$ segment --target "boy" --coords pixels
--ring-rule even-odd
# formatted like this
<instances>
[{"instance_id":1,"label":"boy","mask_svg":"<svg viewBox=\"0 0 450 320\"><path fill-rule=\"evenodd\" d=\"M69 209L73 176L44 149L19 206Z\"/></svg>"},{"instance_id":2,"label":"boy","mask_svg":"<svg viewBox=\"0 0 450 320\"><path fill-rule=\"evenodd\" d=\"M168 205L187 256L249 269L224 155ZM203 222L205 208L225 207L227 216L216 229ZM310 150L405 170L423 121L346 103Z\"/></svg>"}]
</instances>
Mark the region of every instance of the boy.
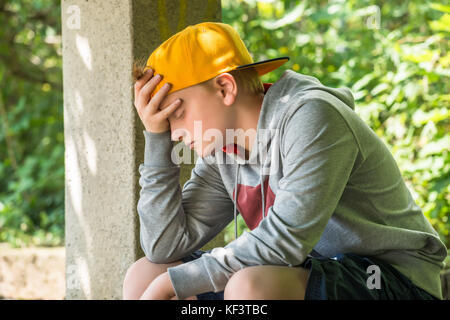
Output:
<instances>
[{"instance_id":1,"label":"boy","mask_svg":"<svg viewBox=\"0 0 450 320\"><path fill-rule=\"evenodd\" d=\"M146 69L151 70L135 83L135 106L144 125L145 147L144 163L139 166L141 191L137 209L141 223L140 239L145 255L129 268L124 280L123 299L442 299L439 274L447 253L446 247L414 201L391 154L381 140L355 113L353 96L347 88L336 89L324 86L314 78L287 69L276 83L261 84L259 76L276 69L287 61L287 57L254 63L238 34L230 25L207 22L188 27L165 41L148 59ZM191 175L181 191L179 184L179 168L173 152L171 140L182 141L193 148L199 156ZM238 210L251 231L242 234L229 244L206 252L199 250L235 218ZM158 78L154 73L163 73L164 79ZM234 129L231 139L227 129Z\"/></svg>"}]
</instances>

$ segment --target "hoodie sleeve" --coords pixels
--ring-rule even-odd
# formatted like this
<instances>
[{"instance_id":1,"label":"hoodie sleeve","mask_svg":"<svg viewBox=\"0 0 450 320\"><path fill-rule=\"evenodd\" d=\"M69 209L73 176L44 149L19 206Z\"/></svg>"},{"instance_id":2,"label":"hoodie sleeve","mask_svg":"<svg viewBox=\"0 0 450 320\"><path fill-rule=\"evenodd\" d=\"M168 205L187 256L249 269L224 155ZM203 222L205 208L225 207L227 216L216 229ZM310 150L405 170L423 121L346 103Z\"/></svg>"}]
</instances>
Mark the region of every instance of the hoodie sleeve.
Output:
<instances>
[{"instance_id":1,"label":"hoodie sleeve","mask_svg":"<svg viewBox=\"0 0 450 320\"><path fill-rule=\"evenodd\" d=\"M139 182L141 189L137 206L140 222L140 243L146 257L154 263L169 263L180 259L203 246L216 236L233 218L233 203L226 192L217 168L212 164L208 164L199 157L188 181L184 185L182 191L179 182L180 167L172 162L171 155L173 144L170 138L171 132L153 133L144 130L145 146L144 163L139 166L140 177Z\"/></svg>"},{"instance_id":2,"label":"hoodie sleeve","mask_svg":"<svg viewBox=\"0 0 450 320\"><path fill-rule=\"evenodd\" d=\"M280 148L282 161L283 175L279 182L274 204L269 209L267 215L256 228L249 232L244 231L242 235L224 247L215 248L209 253L205 253L198 259L167 269L178 299L182 299L197 294L211 291L218 292L224 289L230 277L239 270L253 265L271 265L298 266L303 262L319 240L328 222L336 207L351 173L359 151L357 143L350 128L335 108L322 100L310 100L295 110L285 123L285 129L280 132L281 138Z\"/></svg>"}]
</instances>

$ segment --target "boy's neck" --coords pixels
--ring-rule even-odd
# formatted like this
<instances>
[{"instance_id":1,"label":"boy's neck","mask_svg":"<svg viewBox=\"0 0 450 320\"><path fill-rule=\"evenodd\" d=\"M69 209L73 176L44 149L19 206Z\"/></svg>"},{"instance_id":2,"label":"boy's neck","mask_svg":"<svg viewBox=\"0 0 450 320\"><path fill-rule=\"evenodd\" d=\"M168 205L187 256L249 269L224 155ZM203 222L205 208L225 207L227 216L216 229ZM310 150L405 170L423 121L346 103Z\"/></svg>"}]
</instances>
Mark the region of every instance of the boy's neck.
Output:
<instances>
[{"instance_id":1,"label":"boy's neck","mask_svg":"<svg viewBox=\"0 0 450 320\"><path fill-rule=\"evenodd\" d=\"M237 121L235 128L244 130L238 133L244 136L235 137L235 143L238 144L245 149L245 159L248 160L251 152L256 135L257 127L261 109L264 97L264 93L259 93L261 94L249 96L244 97L240 104L236 109L237 113L236 117ZM248 135L248 138L246 138L245 133L249 130L255 134ZM241 145L243 140L245 141L245 145Z\"/></svg>"}]
</instances>

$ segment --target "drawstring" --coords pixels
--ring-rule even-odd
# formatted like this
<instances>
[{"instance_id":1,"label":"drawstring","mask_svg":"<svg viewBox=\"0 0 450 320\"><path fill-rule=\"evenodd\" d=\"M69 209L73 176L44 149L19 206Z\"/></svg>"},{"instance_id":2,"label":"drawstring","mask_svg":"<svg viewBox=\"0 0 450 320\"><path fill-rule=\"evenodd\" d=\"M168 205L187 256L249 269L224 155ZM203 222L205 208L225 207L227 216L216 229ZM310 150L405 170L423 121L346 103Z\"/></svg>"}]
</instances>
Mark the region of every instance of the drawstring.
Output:
<instances>
[{"instance_id":1,"label":"drawstring","mask_svg":"<svg viewBox=\"0 0 450 320\"><path fill-rule=\"evenodd\" d=\"M236 212L237 202L238 184L239 174L239 167L240 167L239 163L236 163L236 173L234 191L235 189L234 196L234 214L235 234L235 238L236 240L238 236L237 227L237 216ZM264 167L261 163L260 170L260 182L261 186L262 202L262 219L264 219L265 215L265 195L264 191L263 172L263 167Z\"/></svg>"},{"instance_id":2,"label":"drawstring","mask_svg":"<svg viewBox=\"0 0 450 320\"><path fill-rule=\"evenodd\" d=\"M265 215L265 198L264 193L263 170L263 165L261 165L260 170L260 179L261 185L262 203L262 219L264 219Z\"/></svg>"},{"instance_id":3,"label":"drawstring","mask_svg":"<svg viewBox=\"0 0 450 320\"><path fill-rule=\"evenodd\" d=\"M235 239L237 239L237 219L236 214L237 194L237 190L239 174L239 163L237 163L236 166L236 172L235 185L234 202L234 215L235 233Z\"/></svg>"}]
</instances>

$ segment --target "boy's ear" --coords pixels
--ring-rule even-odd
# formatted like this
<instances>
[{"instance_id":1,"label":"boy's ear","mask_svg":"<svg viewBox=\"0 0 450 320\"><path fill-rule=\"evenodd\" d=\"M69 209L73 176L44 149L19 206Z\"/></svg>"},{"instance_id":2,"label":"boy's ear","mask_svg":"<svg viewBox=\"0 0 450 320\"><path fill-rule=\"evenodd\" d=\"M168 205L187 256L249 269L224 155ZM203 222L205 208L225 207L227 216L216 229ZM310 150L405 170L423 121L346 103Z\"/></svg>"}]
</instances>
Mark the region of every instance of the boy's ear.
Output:
<instances>
[{"instance_id":1,"label":"boy's ear","mask_svg":"<svg viewBox=\"0 0 450 320\"><path fill-rule=\"evenodd\" d=\"M236 98L238 91L237 83L233 76L231 74L227 73L222 73L219 78L218 76L217 83L220 88L220 91L223 97L225 98L224 103L228 105L232 105L234 102Z\"/></svg>"}]
</instances>

